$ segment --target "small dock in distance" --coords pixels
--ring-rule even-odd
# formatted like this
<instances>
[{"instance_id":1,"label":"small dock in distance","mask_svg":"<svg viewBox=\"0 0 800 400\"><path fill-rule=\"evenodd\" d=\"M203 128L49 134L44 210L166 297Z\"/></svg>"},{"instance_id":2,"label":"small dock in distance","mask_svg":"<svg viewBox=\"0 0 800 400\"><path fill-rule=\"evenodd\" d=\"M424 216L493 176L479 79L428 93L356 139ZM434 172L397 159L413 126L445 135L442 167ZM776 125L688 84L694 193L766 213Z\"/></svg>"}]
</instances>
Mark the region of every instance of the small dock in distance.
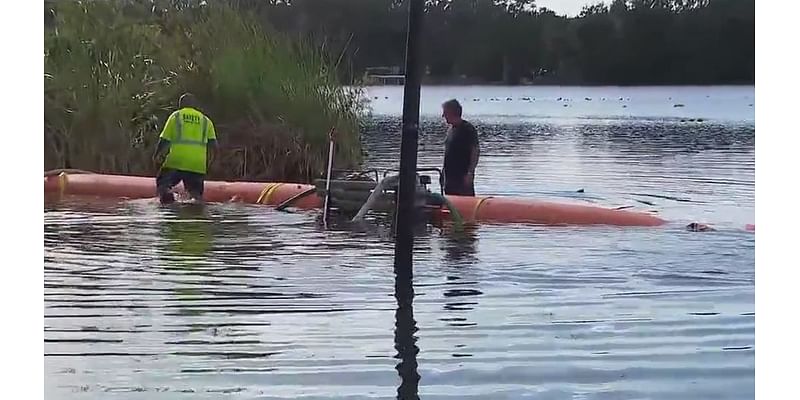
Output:
<instances>
[{"instance_id":1,"label":"small dock in distance","mask_svg":"<svg viewBox=\"0 0 800 400\"><path fill-rule=\"evenodd\" d=\"M405 75L400 72L400 67L395 66L393 67L369 67L365 69L364 82L369 85L405 85Z\"/></svg>"}]
</instances>

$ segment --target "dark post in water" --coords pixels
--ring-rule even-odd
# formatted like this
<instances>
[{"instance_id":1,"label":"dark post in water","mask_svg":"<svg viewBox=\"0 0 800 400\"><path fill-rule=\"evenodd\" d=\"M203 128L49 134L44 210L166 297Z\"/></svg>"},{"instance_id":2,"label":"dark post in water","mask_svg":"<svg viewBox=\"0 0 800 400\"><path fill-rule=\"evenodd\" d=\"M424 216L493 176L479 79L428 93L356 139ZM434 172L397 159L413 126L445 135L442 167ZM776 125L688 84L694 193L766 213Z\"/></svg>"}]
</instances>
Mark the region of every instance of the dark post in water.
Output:
<instances>
[{"instance_id":1,"label":"dark post in water","mask_svg":"<svg viewBox=\"0 0 800 400\"><path fill-rule=\"evenodd\" d=\"M402 133L400 163L400 178L397 203L394 270L395 274L395 288L398 304L395 339L401 361L397 367L402 382L398 389L398 399L418 399L417 391L419 378L416 369L416 348L413 336L413 268L412 263L413 241L413 231L415 220L416 171L418 143L421 74L420 40L424 7L424 0L411 0L409 6L408 30L407 35L404 96L402 119Z\"/></svg>"},{"instance_id":2,"label":"dark post in water","mask_svg":"<svg viewBox=\"0 0 800 400\"><path fill-rule=\"evenodd\" d=\"M398 197L396 217L395 262L395 273L412 276L412 269L413 228L415 215L414 204L415 200L420 98L421 72L420 53L420 37L424 6L424 0L410 0L409 10L406 55L404 97L402 119L402 133Z\"/></svg>"}]
</instances>

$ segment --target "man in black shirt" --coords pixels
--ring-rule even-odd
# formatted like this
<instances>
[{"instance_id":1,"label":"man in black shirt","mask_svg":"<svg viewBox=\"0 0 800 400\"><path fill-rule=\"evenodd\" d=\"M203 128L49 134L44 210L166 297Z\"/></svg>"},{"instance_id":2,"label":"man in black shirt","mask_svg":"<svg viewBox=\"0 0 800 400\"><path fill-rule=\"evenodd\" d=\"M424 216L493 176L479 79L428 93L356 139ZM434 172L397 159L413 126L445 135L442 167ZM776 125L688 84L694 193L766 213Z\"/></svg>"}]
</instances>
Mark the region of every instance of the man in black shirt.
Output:
<instances>
[{"instance_id":1,"label":"man in black shirt","mask_svg":"<svg viewBox=\"0 0 800 400\"><path fill-rule=\"evenodd\" d=\"M478 162L479 154L479 147L477 131L472 124L462 118L462 108L457 100L453 99L442 104L443 116L450 126L445 144L444 166L443 170L444 180L443 184L445 195L475 196L474 185L474 172Z\"/></svg>"}]
</instances>

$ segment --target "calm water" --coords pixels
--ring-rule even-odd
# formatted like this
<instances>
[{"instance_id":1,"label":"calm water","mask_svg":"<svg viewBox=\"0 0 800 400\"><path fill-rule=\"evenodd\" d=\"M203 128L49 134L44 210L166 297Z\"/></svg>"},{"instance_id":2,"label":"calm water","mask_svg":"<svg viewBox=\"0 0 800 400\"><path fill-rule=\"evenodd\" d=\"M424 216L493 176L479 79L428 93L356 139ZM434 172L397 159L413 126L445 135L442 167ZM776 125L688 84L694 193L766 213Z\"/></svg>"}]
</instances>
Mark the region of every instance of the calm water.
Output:
<instances>
[{"instance_id":1,"label":"calm water","mask_svg":"<svg viewBox=\"0 0 800 400\"><path fill-rule=\"evenodd\" d=\"M440 165L444 128L438 117L438 103L451 96L464 99L466 117L478 126L483 150L475 187L482 194L516 195L637 208L657 213L672 221L666 228L550 228L526 226L482 226L461 235L431 227L417 233L413 307L397 307L410 301L409 286L392 274L393 242L386 226L324 231L316 222L316 214L281 213L250 205L210 205L205 208L160 208L146 202L70 201L45 206L45 393L50 399L196 399L390 398L417 391L421 398L486 399L744 399L754 397L754 235L740 229L754 220L754 148L753 87L720 88L425 88L419 165ZM401 89L396 87L371 88L374 116L364 131L370 166L396 167ZM720 230L710 233L686 233L681 226L690 221L707 222ZM594 103L604 97L615 106Z\"/></svg>"}]
</instances>

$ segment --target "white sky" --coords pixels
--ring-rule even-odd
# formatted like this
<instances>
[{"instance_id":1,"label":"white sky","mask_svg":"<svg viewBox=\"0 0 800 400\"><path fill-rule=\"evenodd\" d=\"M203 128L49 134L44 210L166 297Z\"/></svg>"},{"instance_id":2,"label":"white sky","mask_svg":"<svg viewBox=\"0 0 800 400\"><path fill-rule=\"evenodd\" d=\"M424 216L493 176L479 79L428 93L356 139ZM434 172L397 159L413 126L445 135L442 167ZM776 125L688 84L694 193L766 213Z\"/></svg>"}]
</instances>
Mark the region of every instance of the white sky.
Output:
<instances>
[{"instance_id":1,"label":"white sky","mask_svg":"<svg viewBox=\"0 0 800 400\"><path fill-rule=\"evenodd\" d=\"M536 0L536 7L545 7L552 10L558 14L572 16L576 16L585 5L590 4L595 4L602 1L598 0ZM609 2L604 0L604 4Z\"/></svg>"}]
</instances>

